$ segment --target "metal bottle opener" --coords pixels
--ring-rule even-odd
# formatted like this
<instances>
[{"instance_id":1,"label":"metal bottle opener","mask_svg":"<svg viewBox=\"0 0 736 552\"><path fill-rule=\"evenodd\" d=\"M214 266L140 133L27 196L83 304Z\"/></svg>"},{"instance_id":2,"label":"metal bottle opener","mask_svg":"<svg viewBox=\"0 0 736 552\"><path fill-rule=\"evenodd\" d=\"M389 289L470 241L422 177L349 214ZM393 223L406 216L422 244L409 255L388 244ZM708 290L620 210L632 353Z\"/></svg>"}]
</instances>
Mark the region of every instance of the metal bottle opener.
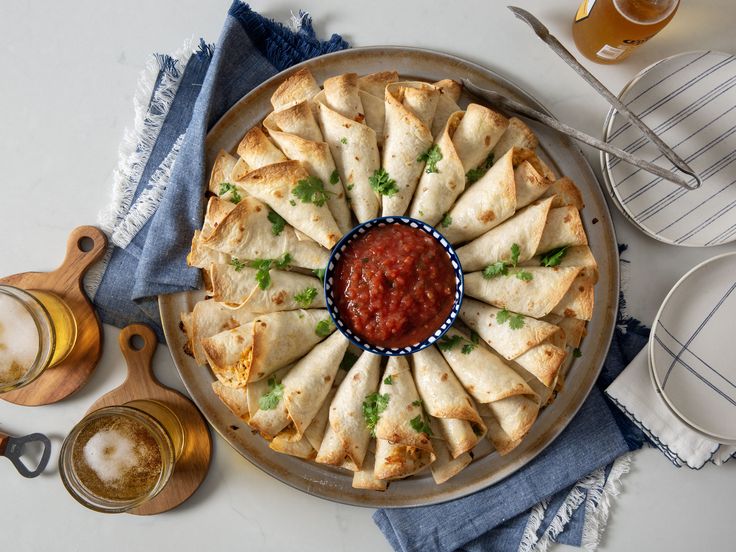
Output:
<instances>
[{"instance_id":1,"label":"metal bottle opener","mask_svg":"<svg viewBox=\"0 0 736 552\"><path fill-rule=\"evenodd\" d=\"M6 456L14 465L20 474L28 478L32 478L41 474L47 466L50 457L51 449L51 443L47 436L39 433L35 433L21 437L12 437L4 433L0 432L0 456ZM21 459L25 445L32 442L39 442L43 444L44 449L40 460L35 469L30 469L25 465Z\"/></svg>"}]
</instances>

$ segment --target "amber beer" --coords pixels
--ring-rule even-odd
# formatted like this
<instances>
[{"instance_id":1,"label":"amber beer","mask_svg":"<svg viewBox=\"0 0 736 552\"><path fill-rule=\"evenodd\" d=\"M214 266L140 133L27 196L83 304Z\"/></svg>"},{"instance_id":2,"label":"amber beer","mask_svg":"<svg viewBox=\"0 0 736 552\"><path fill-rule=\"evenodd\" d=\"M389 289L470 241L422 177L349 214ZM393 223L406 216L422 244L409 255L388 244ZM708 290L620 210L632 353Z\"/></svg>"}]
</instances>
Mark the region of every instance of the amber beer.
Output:
<instances>
[{"instance_id":1,"label":"amber beer","mask_svg":"<svg viewBox=\"0 0 736 552\"><path fill-rule=\"evenodd\" d=\"M17 389L31 383L47 368L57 365L66 358L76 343L77 335L77 325L72 311L61 298L52 292L39 290L23 290L9 285L0 285L0 393Z\"/></svg>"},{"instance_id":2,"label":"amber beer","mask_svg":"<svg viewBox=\"0 0 736 552\"><path fill-rule=\"evenodd\" d=\"M658 33L674 16L679 4L679 0L583 0L578 9L573 24L573 37L578 50L588 58L596 62L606 64L617 63L627 58L637 48Z\"/></svg>"},{"instance_id":3,"label":"amber beer","mask_svg":"<svg viewBox=\"0 0 736 552\"><path fill-rule=\"evenodd\" d=\"M61 477L70 494L83 505L95 510L108 513L116 513L128 511L152 499L165 487L173 472L177 458L183 446L183 433L181 425L175 414L164 405L155 401L139 400L120 406L107 407L94 411L77 424L63 443L59 463Z\"/></svg>"}]
</instances>

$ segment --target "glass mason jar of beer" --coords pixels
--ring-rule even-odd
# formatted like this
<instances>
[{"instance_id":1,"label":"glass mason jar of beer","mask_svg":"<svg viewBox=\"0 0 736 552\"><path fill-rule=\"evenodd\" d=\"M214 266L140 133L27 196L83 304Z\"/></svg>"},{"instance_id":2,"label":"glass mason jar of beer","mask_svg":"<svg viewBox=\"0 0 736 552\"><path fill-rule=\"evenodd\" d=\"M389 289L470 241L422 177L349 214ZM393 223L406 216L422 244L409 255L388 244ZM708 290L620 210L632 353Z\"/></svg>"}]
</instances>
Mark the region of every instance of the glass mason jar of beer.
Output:
<instances>
[{"instance_id":1,"label":"glass mason jar of beer","mask_svg":"<svg viewBox=\"0 0 736 552\"><path fill-rule=\"evenodd\" d=\"M29 384L42 374L45 369L57 365L65 359L73 348L77 338L77 325L73 313L65 302L53 292L38 290L24 290L8 285L0 285L0 393L14 390Z\"/></svg>"},{"instance_id":2,"label":"glass mason jar of beer","mask_svg":"<svg viewBox=\"0 0 736 552\"><path fill-rule=\"evenodd\" d=\"M183 448L183 429L176 415L164 405L155 401L139 400L120 406L104 407L89 414L74 427L63 443L60 454L59 467L62 480L69 493L79 502L90 509L106 513L122 513L135 508L154 498L164 489L174 470L176 462Z\"/></svg>"},{"instance_id":3,"label":"glass mason jar of beer","mask_svg":"<svg viewBox=\"0 0 736 552\"><path fill-rule=\"evenodd\" d=\"M667 25L674 16L679 4L679 0L583 0L578 9L573 24L573 37L578 50L590 60L605 64L617 63L627 58L637 48L651 38Z\"/></svg>"}]
</instances>

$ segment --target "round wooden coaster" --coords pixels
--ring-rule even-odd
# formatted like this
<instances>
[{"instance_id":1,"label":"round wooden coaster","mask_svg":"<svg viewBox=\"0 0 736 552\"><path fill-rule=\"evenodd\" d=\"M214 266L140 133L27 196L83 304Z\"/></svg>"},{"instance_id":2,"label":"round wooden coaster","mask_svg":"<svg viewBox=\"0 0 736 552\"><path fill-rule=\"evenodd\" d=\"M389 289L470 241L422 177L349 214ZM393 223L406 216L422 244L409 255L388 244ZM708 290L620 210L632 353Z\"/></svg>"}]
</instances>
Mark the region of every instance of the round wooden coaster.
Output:
<instances>
[{"instance_id":1,"label":"round wooden coaster","mask_svg":"<svg viewBox=\"0 0 736 552\"><path fill-rule=\"evenodd\" d=\"M150 399L162 403L175 413L181 423L184 433L184 442L183 449L170 480L162 491L152 500L128 513L139 515L148 515L164 512L174 508L189 498L198 488L207 474L211 458L212 446L211 436L205 420L191 401L179 392L164 386L155 379L151 364L152 358L157 345L157 339L154 333L148 326L141 324L132 324L120 331L119 344L127 363L128 369L127 377L123 384L100 398L91 406L88 413L106 406L122 405L130 401ZM142 346L136 349L135 342L136 335L142 342Z\"/></svg>"},{"instance_id":2,"label":"round wooden coaster","mask_svg":"<svg viewBox=\"0 0 736 552\"><path fill-rule=\"evenodd\" d=\"M26 290L44 290L53 292L64 300L72 311L77 323L77 341L66 359L56 366L47 369L32 383L18 390L0 394L0 398L19 405L36 406L54 403L72 394L84 385L99 361L102 350L102 330L100 322L83 288L83 277L89 268L104 255L108 241L102 231L92 226L82 226L74 229L69 235L65 259L57 269L49 273L30 272L13 275L0 279L0 283L11 285Z\"/></svg>"}]
</instances>

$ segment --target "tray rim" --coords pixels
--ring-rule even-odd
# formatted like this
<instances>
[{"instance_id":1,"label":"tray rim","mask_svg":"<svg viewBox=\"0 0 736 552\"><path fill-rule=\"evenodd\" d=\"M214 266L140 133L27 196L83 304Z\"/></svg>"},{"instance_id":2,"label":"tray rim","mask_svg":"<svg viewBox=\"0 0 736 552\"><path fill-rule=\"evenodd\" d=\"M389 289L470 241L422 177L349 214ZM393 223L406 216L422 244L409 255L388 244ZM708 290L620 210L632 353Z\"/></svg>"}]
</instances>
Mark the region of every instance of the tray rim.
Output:
<instances>
[{"instance_id":1,"label":"tray rim","mask_svg":"<svg viewBox=\"0 0 736 552\"><path fill-rule=\"evenodd\" d=\"M598 316L602 318L603 332L589 338L583 342L583 347L593 349L592 340L596 338L595 357L583 385L570 392L575 400L562 418L556 420L543 439L525 446L534 448L500 473L495 472L473 483L454 488L432 484L430 491L422 496L407 499L385 500L387 494L374 491L359 491L351 488L328 492L330 482L310 480L301 475L290 474L286 469L269 468L257 459L252 451L244 451L231 430L228 434L226 424L217 425L200 396L200 390L188 381L177 359L185 353L168 349L186 389L212 427L237 451L256 467L287 485L317 497L343 504L375 508L391 508L437 504L462 497L488 487L510 476L532 460L557 438L579 410L594 386L602 367L613 336L618 308L620 283L618 247L612 219L602 188L591 166L576 144L563 135L557 135L561 146L567 149L590 185L590 192L596 200L596 207L605 217L600 223L604 233L612 238L612 244L607 244L609 288L606 292L609 300L607 313L600 313L605 305L599 303ZM500 82L532 107L551 115L550 111L514 81L495 71L458 56L429 49L390 45L354 48L325 55L302 62L275 75L261 84L239 100L224 114L208 133L205 150L210 151L214 136L229 124L245 103L301 68L324 64L336 59L385 54L415 56L428 56L446 64L452 64L471 69L488 79ZM167 311L176 312L176 298L185 295L190 299L194 291L159 296L158 301L166 343L180 343L179 315L166 316ZM354 70L361 72L359 60Z\"/></svg>"}]
</instances>

